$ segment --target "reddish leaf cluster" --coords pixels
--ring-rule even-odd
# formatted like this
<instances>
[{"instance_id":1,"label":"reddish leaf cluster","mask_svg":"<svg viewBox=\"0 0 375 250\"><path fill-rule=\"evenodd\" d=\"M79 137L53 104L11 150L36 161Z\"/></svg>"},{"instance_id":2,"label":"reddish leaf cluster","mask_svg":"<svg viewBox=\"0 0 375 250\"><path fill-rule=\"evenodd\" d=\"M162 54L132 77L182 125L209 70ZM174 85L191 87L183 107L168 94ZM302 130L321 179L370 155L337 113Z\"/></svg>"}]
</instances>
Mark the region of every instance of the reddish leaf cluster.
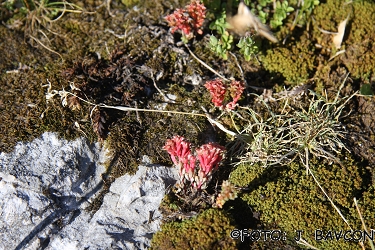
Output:
<instances>
[{"instance_id":1,"label":"reddish leaf cluster","mask_svg":"<svg viewBox=\"0 0 375 250\"><path fill-rule=\"evenodd\" d=\"M220 79L214 79L216 80L209 81L208 80L204 86L209 90L209 91L211 95L213 104L217 107L222 107L224 99L225 99L226 87L222 80Z\"/></svg>"},{"instance_id":2,"label":"reddish leaf cluster","mask_svg":"<svg viewBox=\"0 0 375 250\"><path fill-rule=\"evenodd\" d=\"M198 171L198 176L196 176L195 183L197 189L201 189L203 184L204 189L207 181L211 176L213 172L217 170L218 167L220 162L223 158L223 153L225 149L225 148L219 145L213 143L203 144L200 148L199 147L196 151L197 156L200 164L200 167Z\"/></svg>"},{"instance_id":3,"label":"reddish leaf cluster","mask_svg":"<svg viewBox=\"0 0 375 250\"><path fill-rule=\"evenodd\" d=\"M205 189L207 184L210 180L214 171L217 169L220 162L223 158L225 148L219 145L212 143L205 144L196 150L196 157L191 152L190 147L190 143L186 141L183 137L179 136L175 136L171 139L168 139L163 149L167 151L170 155L172 160L179 170L180 179L180 183L184 186L189 182L193 187L199 190ZM196 162L198 158L199 164L198 168Z\"/></svg>"},{"instance_id":4,"label":"reddish leaf cluster","mask_svg":"<svg viewBox=\"0 0 375 250\"><path fill-rule=\"evenodd\" d=\"M217 79L211 81L207 81L205 85L204 85L209 91L211 95L213 104L217 107L221 108L222 109L226 109L233 110L235 107L242 94L244 89L245 89L244 84L238 81L232 81L228 87L221 79L217 78ZM225 105L223 103L226 96L227 91L229 91L229 94L232 99L233 100Z\"/></svg>"},{"instance_id":5,"label":"reddish leaf cluster","mask_svg":"<svg viewBox=\"0 0 375 250\"><path fill-rule=\"evenodd\" d=\"M173 14L166 16L165 19L167 20L168 24L172 28L171 32L173 33L177 30L181 30L186 37L192 37L192 30L198 32L196 33L201 34L204 32L200 28L202 27L206 14L206 7L198 1L193 1L183 9L176 9Z\"/></svg>"},{"instance_id":6,"label":"reddish leaf cluster","mask_svg":"<svg viewBox=\"0 0 375 250\"><path fill-rule=\"evenodd\" d=\"M196 159L191 153L190 146L190 142L187 142L184 137L179 136L175 136L171 139L167 140L165 146L162 148L169 153L174 164L178 167L179 171L180 178L180 182L183 182L185 176L188 180L192 180L195 167L195 163Z\"/></svg>"}]
</instances>

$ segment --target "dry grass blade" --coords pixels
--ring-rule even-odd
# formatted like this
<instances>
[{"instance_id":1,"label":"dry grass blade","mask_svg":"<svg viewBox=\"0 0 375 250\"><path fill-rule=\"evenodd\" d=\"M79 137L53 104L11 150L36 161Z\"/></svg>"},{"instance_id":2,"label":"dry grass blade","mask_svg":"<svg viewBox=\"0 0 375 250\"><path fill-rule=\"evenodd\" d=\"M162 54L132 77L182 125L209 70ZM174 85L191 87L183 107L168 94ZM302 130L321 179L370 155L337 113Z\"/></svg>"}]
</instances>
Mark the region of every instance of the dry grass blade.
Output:
<instances>
[{"instance_id":1,"label":"dry grass blade","mask_svg":"<svg viewBox=\"0 0 375 250\"><path fill-rule=\"evenodd\" d=\"M52 27L51 29L53 23L59 20L67 13L82 13L83 9L77 5L70 3L66 1L56 2L50 2L47 0L32 0L27 7L27 13L25 19L25 31L26 37L30 37L34 41L49 51L58 55L62 58L60 54L46 45L44 41L45 39L49 40L47 36L43 31L44 29L54 35L60 35L56 32L53 32ZM42 36L39 35L42 34Z\"/></svg>"},{"instance_id":2,"label":"dry grass blade","mask_svg":"<svg viewBox=\"0 0 375 250\"><path fill-rule=\"evenodd\" d=\"M356 207L358 213L360 217L362 225L364 230L368 233L368 230L365 223L360 210L358 206L357 200L358 199L354 198L354 203ZM374 244L372 240L369 240L370 245L372 250L375 250L375 248ZM363 245L362 244L362 248L365 249Z\"/></svg>"},{"instance_id":3,"label":"dry grass blade","mask_svg":"<svg viewBox=\"0 0 375 250\"><path fill-rule=\"evenodd\" d=\"M269 110L270 117L265 120L253 110L249 108L244 108L248 113L248 125L239 133L246 136L237 136L238 141L247 138L246 143L242 142L237 144L244 146L241 150L244 154L240 156L241 162L248 162L252 163L261 162L265 166L281 164L287 164L295 160L297 156L303 163L307 162L308 155L323 158L340 164L339 160L334 156L343 149L348 150L341 141L345 134L343 126L339 121L342 111L346 104L353 96L340 99L336 98L334 102L330 103L325 96L319 96L315 93L311 92L310 104L307 108L299 107L293 107L286 102L283 110L289 111L276 114L273 113L267 103L262 102L266 109Z\"/></svg>"},{"instance_id":4,"label":"dry grass blade","mask_svg":"<svg viewBox=\"0 0 375 250\"><path fill-rule=\"evenodd\" d=\"M57 52L53 50L44 44L38 39L34 37L31 35L29 35L32 39L39 43L42 47L53 53L58 55L62 60L64 60L62 56Z\"/></svg>"}]
</instances>

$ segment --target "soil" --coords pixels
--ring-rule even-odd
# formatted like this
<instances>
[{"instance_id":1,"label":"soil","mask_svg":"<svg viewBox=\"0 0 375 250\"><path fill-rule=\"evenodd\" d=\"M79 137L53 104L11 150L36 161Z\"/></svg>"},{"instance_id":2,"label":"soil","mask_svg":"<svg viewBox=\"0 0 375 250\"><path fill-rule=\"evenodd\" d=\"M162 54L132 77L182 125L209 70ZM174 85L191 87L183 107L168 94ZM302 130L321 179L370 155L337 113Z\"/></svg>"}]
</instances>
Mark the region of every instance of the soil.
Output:
<instances>
[{"instance_id":1,"label":"soil","mask_svg":"<svg viewBox=\"0 0 375 250\"><path fill-rule=\"evenodd\" d=\"M0 128L3 132L0 137L0 152L11 152L18 141L30 141L46 131L58 132L59 136L70 139L83 136L92 141L99 140L113 152L112 161L108 163L108 178L110 182L128 172L135 172L142 155L149 155L154 163L170 164L169 156L162 149L166 139L176 135L182 135L197 146L212 140L225 145L231 141L225 133L214 127L203 117L162 113L123 111L95 106L85 103L83 99L95 104L134 107L142 109L157 109L168 102L167 110L187 112L204 113L201 106L206 107L215 116L221 112L213 109L209 94L203 86L206 81L218 77L197 61L180 41L180 33L172 34L164 18L178 7L183 7L187 1L143 1L127 6L118 1L106 1L84 0L73 3L83 8L81 13L66 13L52 21L48 18L48 8L36 7L23 12L20 7L11 9L2 4L0 15L1 22L0 31ZM207 47L210 31L206 20L203 35L199 35L188 43L193 53L227 78L245 79L247 83L246 94L240 101L241 106L257 105L251 93L261 94L267 90L274 94L292 86L281 73L264 69L261 61L254 58L247 63L239 53L238 47L234 49L228 60L222 60ZM375 153L375 96L356 95L348 102L340 121L345 127L345 137L343 141L354 159L367 167L375 182ZM364 83L372 84L372 77L354 78L346 77L350 71L339 58L322 66L321 61L327 62L323 52L314 50L317 64L309 72L308 79L299 84L309 84L311 90L321 93L328 93L332 100L342 82L346 81L340 96L348 96L357 92ZM301 28L290 34L293 38L284 43L272 44L264 42L260 49L260 55L266 51L290 46L307 32ZM48 91L64 89L70 91L77 96L69 96L64 107L60 98L45 99ZM173 103L158 92L174 94L177 100ZM321 82L325 83L323 92ZM238 63L243 71L243 76Z\"/></svg>"}]
</instances>

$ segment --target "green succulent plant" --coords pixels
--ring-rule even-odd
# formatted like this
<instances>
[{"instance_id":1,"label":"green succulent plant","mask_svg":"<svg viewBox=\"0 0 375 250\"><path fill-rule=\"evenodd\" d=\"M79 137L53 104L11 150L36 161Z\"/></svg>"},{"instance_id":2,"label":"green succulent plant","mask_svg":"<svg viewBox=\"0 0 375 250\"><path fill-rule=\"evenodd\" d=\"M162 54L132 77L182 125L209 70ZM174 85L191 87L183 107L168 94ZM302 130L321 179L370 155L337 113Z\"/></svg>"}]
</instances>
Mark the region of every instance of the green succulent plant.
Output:
<instances>
[{"instance_id":1,"label":"green succulent plant","mask_svg":"<svg viewBox=\"0 0 375 250\"><path fill-rule=\"evenodd\" d=\"M215 21L210 24L209 28L212 30L216 30L219 36L219 38L213 35L211 35L210 39L209 48L218 55L224 59L227 59L228 55L228 51L232 48L233 38L226 29L228 28L228 24L226 21L226 14L224 10L220 15Z\"/></svg>"},{"instance_id":2,"label":"green succulent plant","mask_svg":"<svg viewBox=\"0 0 375 250\"><path fill-rule=\"evenodd\" d=\"M240 48L240 53L244 55L245 60L248 61L250 60L252 56L256 55L259 51L259 49L254 40L249 36L248 37L244 37L240 39L239 43L237 45L238 48Z\"/></svg>"},{"instance_id":3,"label":"green succulent plant","mask_svg":"<svg viewBox=\"0 0 375 250\"><path fill-rule=\"evenodd\" d=\"M290 13L294 11L294 8L290 6L289 7L288 1L283 1L282 3L279 1L277 1L276 4L275 12L270 23L270 24L272 28L276 28L283 25L283 21L285 20L289 13Z\"/></svg>"}]
</instances>

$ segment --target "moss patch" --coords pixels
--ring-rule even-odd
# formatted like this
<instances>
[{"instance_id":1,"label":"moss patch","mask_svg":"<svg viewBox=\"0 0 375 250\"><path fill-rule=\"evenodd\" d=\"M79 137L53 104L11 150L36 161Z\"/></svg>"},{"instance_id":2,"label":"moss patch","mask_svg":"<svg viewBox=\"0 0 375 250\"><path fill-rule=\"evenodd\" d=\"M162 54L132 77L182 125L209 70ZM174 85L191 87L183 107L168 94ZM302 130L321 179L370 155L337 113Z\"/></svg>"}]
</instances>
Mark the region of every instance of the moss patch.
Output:
<instances>
[{"instance_id":1,"label":"moss patch","mask_svg":"<svg viewBox=\"0 0 375 250\"><path fill-rule=\"evenodd\" d=\"M230 238L230 232L235 228L230 217L225 212L215 209L209 209L192 219L181 222L174 222L163 225L160 231L155 234L152 240L151 249L196 249L199 245L199 249L236 249L237 242Z\"/></svg>"},{"instance_id":2,"label":"moss patch","mask_svg":"<svg viewBox=\"0 0 375 250\"><path fill-rule=\"evenodd\" d=\"M316 28L318 27L322 29L336 32L339 23L349 17L348 24L346 28L342 49L345 49L346 52L337 59L347 67L353 78L367 79L373 76L375 67L375 47L372 42L374 39L373 27L375 26L375 4L371 1L354 1L350 4L344 4L345 0L335 1L331 0L326 3L319 6L314 10L314 15L316 18L315 28L313 34L315 38L314 40L326 48L330 48L332 46L330 38L330 35L323 34Z\"/></svg>"},{"instance_id":3,"label":"moss patch","mask_svg":"<svg viewBox=\"0 0 375 250\"><path fill-rule=\"evenodd\" d=\"M338 1L334 0L329 0L325 3L322 3L315 8L313 12L314 19L309 28L304 30L298 29L288 35L283 46L278 45L277 48L268 49L266 53L260 57L264 67L271 72L280 74L287 80L286 85L293 86L310 78L326 80L325 75L321 74L320 70L328 70L323 66L334 67L344 65L352 77L356 79L367 80L371 79L374 73L375 64L375 49L372 42L374 39L372 30L375 25L375 20L374 16L375 4L371 1L354 1L347 5L345 0ZM338 24L344 20L349 17L341 49L335 48L332 41L332 34L324 34L321 29L333 32L337 32ZM336 54L339 50L344 50L346 52L334 58L332 62L327 61Z\"/></svg>"},{"instance_id":4,"label":"moss patch","mask_svg":"<svg viewBox=\"0 0 375 250\"><path fill-rule=\"evenodd\" d=\"M285 47L277 48L267 50L266 55L261 57L262 62L264 67L272 73L279 73L285 78L287 86L288 85L294 86L301 82L305 81L313 75L315 68L317 64L314 45L311 42L304 34L299 41L293 42L289 44Z\"/></svg>"},{"instance_id":5,"label":"moss patch","mask_svg":"<svg viewBox=\"0 0 375 250\"><path fill-rule=\"evenodd\" d=\"M260 213L260 221L266 225L272 225L276 228L287 232L288 237L295 235L295 230L304 230L304 237L308 242L316 247L324 249L357 249L359 244L342 241L315 241L313 232L317 229L336 231L349 229L314 181L311 175L306 175L305 167L296 163L291 163L288 167L259 170L259 166L240 165L231 174L230 181L235 184L250 189L242 194L241 198L256 211ZM352 159L348 158L341 165L323 163L315 159L310 162L310 167L318 180L339 209L354 229L361 230L361 224L352 208L353 198L363 196L363 190L370 182L367 171L361 165L357 165ZM368 219L369 224L373 223Z\"/></svg>"}]
</instances>

